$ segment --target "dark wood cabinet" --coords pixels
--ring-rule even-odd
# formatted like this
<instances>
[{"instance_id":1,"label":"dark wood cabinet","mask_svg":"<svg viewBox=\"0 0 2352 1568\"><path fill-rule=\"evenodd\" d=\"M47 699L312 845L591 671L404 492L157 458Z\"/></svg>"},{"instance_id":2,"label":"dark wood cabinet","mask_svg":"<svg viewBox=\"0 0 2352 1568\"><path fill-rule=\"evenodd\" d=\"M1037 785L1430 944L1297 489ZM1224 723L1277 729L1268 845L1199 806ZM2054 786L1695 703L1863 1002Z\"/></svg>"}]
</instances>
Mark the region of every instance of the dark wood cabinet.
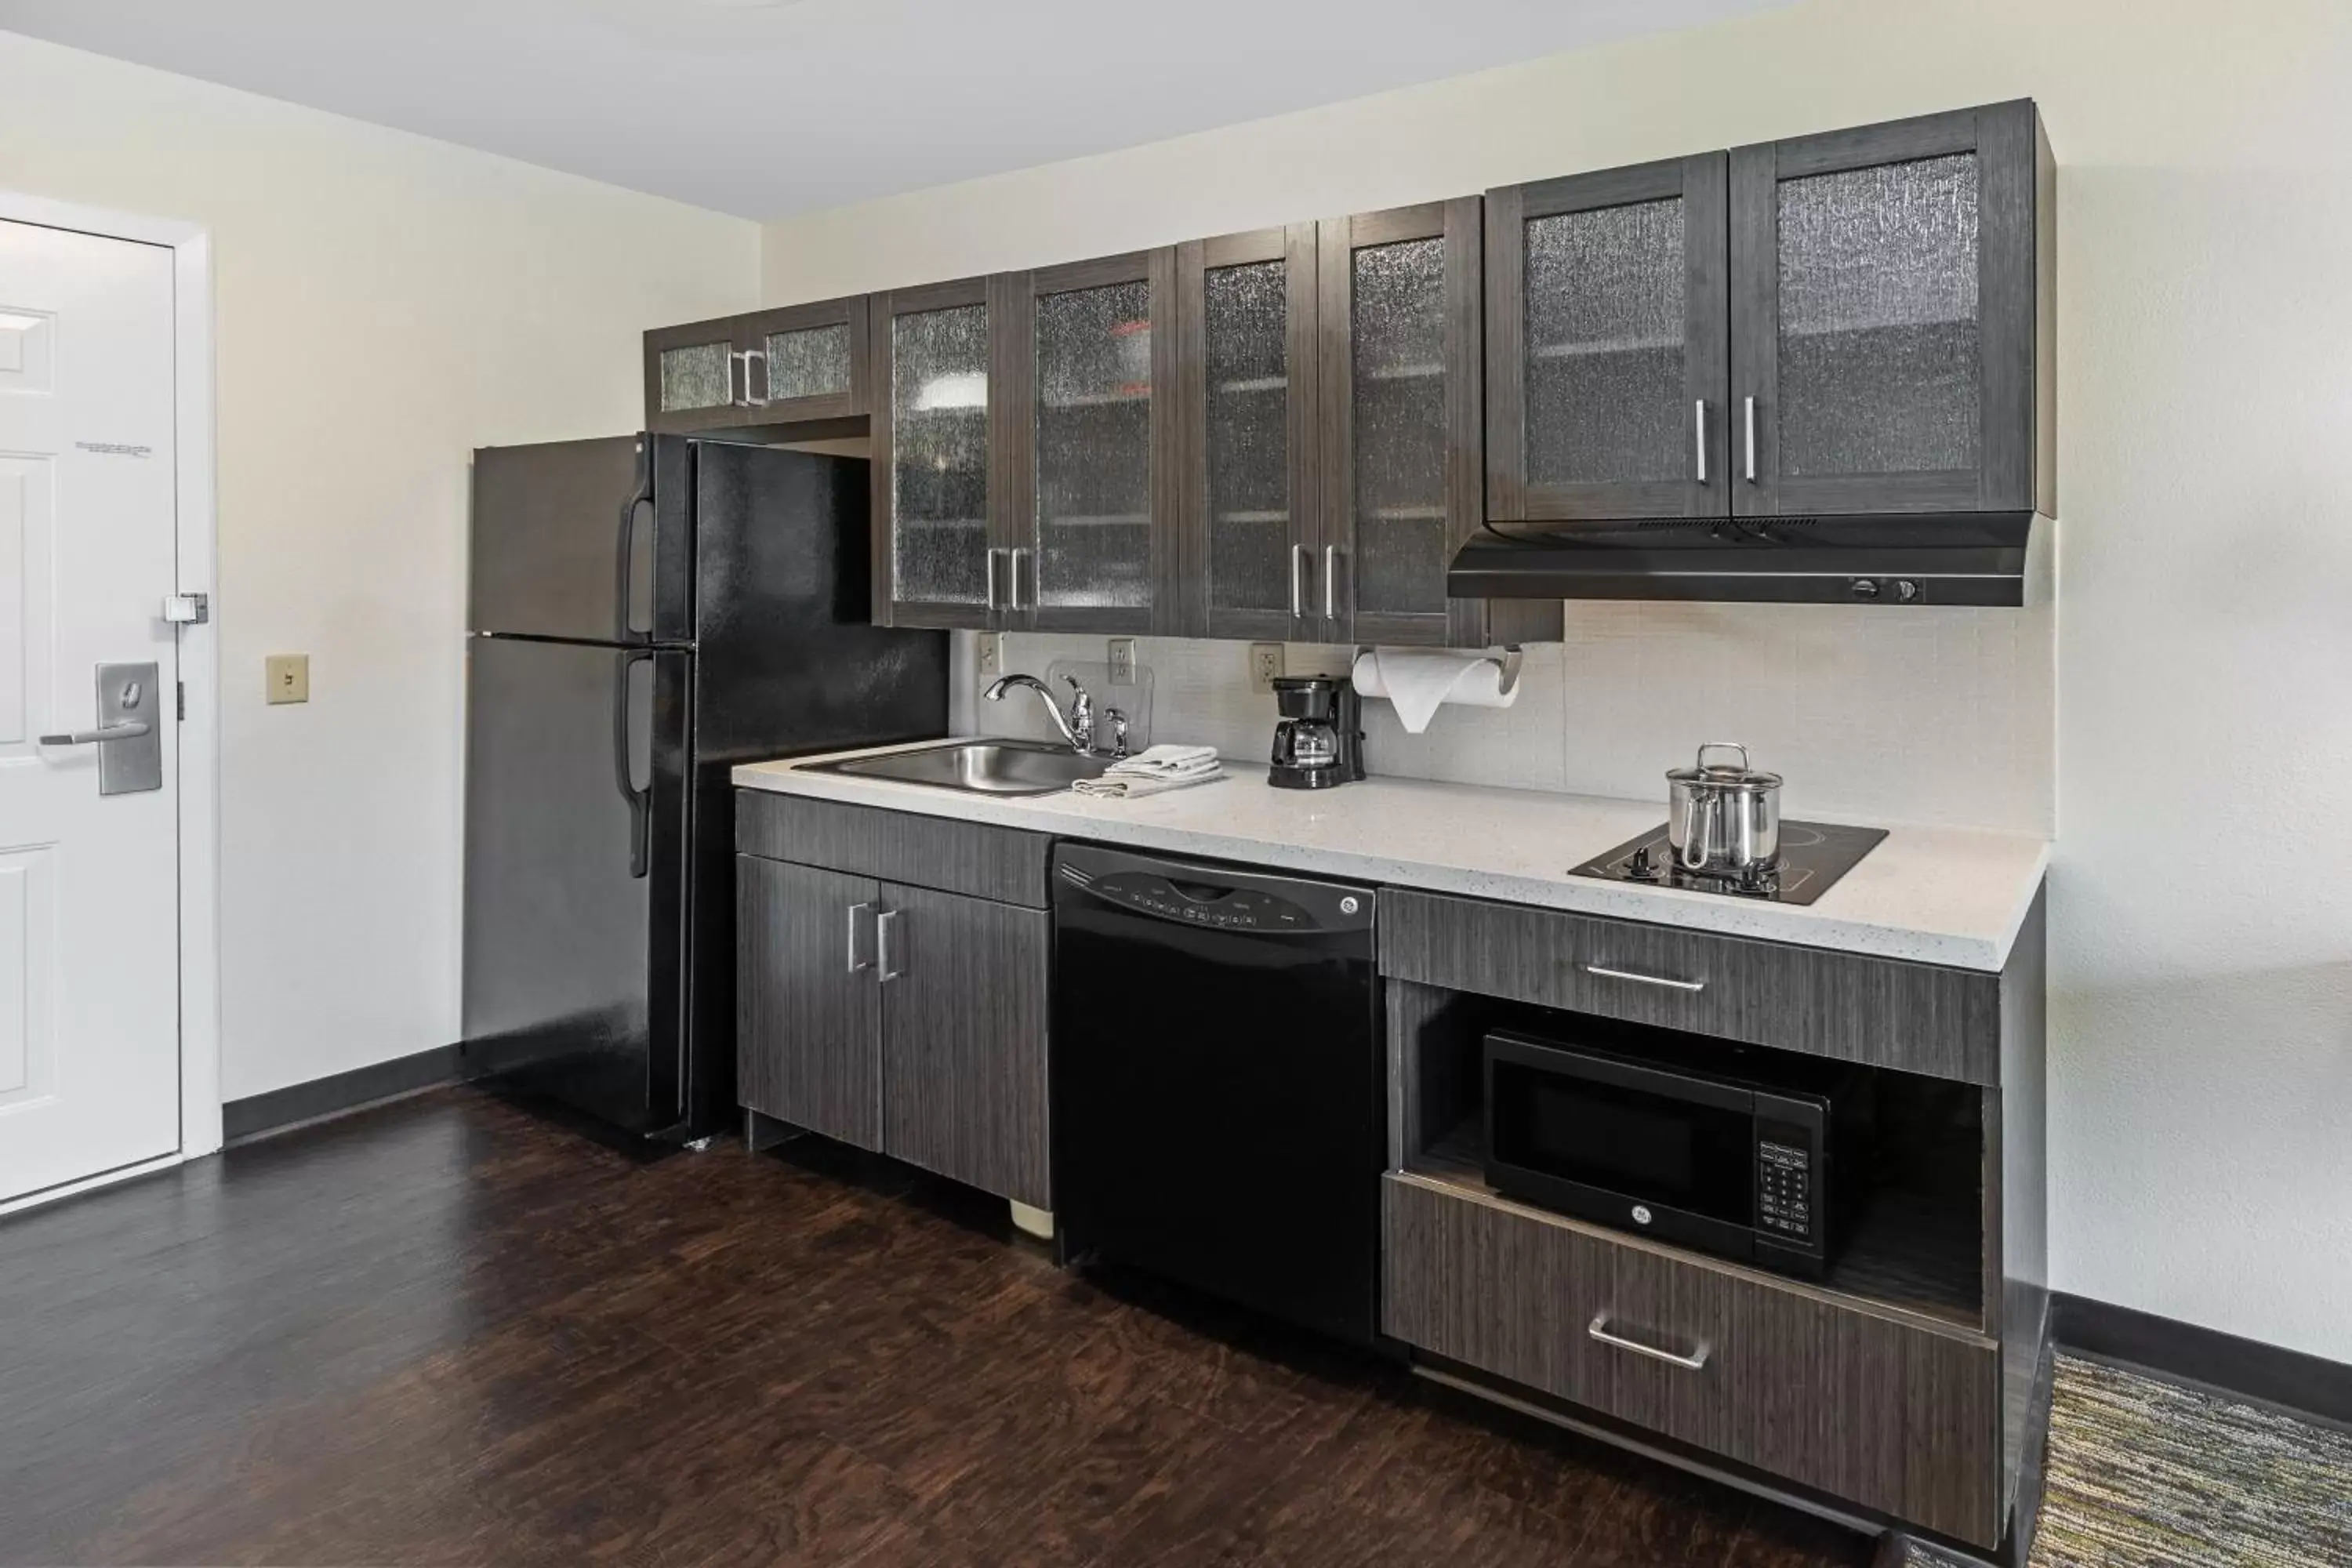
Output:
<instances>
[{"instance_id":1,"label":"dark wood cabinet","mask_svg":"<svg viewBox=\"0 0 2352 1568\"><path fill-rule=\"evenodd\" d=\"M868 879L750 856L738 856L738 1095L743 1106L867 1150L882 1149L881 996L875 982L875 919L881 907L879 884Z\"/></svg>"},{"instance_id":2,"label":"dark wood cabinet","mask_svg":"<svg viewBox=\"0 0 2352 1568\"><path fill-rule=\"evenodd\" d=\"M667 433L697 433L793 426L815 426L812 433L863 417L868 411L867 300L861 297L785 307L709 321L649 331L645 336L646 415L647 429Z\"/></svg>"},{"instance_id":3,"label":"dark wood cabinet","mask_svg":"<svg viewBox=\"0 0 2352 1568\"><path fill-rule=\"evenodd\" d=\"M1051 915L1045 906L1047 841L1043 836L749 790L740 793L737 834L739 1100L748 1110L931 1170L1037 1209L1049 1209L1047 1057ZM771 858L783 852L821 865Z\"/></svg>"},{"instance_id":4,"label":"dark wood cabinet","mask_svg":"<svg viewBox=\"0 0 2352 1568\"><path fill-rule=\"evenodd\" d=\"M873 618L879 625L1001 630L1016 603L1019 535L1004 469L1019 416L1003 395L1013 351L1000 323L1013 309L1014 279L1002 275L892 291L871 299L873 414L870 423Z\"/></svg>"},{"instance_id":5,"label":"dark wood cabinet","mask_svg":"<svg viewBox=\"0 0 2352 1568\"><path fill-rule=\"evenodd\" d=\"M1489 191L1486 196L1487 501L1496 518L1515 521L1723 516L1730 513L1727 158L1717 153Z\"/></svg>"},{"instance_id":6,"label":"dark wood cabinet","mask_svg":"<svg viewBox=\"0 0 2352 1568\"><path fill-rule=\"evenodd\" d=\"M1487 513L1504 522L2054 510L2054 169L2034 105L2019 101L1490 191L1486 197Z\"/></svg>"},{"instance_id":7,"label":"dark wood cabinet","mask_svg":"<svg viewBox=\"0 0 2352 1568\"><path fill-rule=\"evenodd\" d=\"M1562 611L1558 602L1447 599L1444 575L1454 553L1483 523L1482 237L1479 198L1463 198L1325 221L1318 226L1317 310L1319 355L1320 552L1315 565L1328 639L1387 645L1472 647L1560 637Z\"/></svg>"},{"instance_id":8,"label":"dark wood cabinet","mask_svg":"<svg viewBox=\"0 0 2352 1568\"><path fill-rule=\"evenodd\" d=\"M1176 251L1171 247L1014 274L997 328L1012 347L1003 358L1003 397L1014 416L999 427L1007 445L999 455L1011 551L1003 626L1025 629L1143 634L1175 630L1180 616L1177 401Z\"/></svg>"},{"instance_id":9,"label":"dark wood cabinet","mask_svg":"<svg viewBox=\"0 0 2352 1568\"><path fill-rule=\"evenodd\" d=\"M1433 1353L1937 1531L1990 1545L2001 1534L2000 1346L1984 1335L1860 1310L1800 1285L1603 1232L1578 1222L1422 1176L1392 1173L1383 1182L1383 1331Z\"/></svg>"},{"instance_id":10,"label":"dark wood cabinet","mask_svg":"<svg viewBox=\"0 0 2352 1568\"><path fill-rule=\"evenodd\" d=\"M1756 516L1921 511L2054 510L2053 294L2054 164L2032 103L2018 101L1739 149L1730 154L1731 384L1740 437L1734 511Z\"/></svg>"},{"instance_id":11,"label":"dark wood cabinet","mask_svg":"<svg viewBox=\"0 0 2352 1568\"><path fill-rule=\"evenodd\" d=\"M883 888L882 1031L883 1147L897 1158L1040 1209L1049 1209L1046 1029L1051 928L1050 912L895 884Z\"/></svg>"},{"instance_id":12,"label":"dark wood cabinet","mask_svg":"<svg viewBox=\"0 0 2352 1568\"><path fill-rule=\"evenodd\" d=\"M1318 498L1317 226L1301 224L1186 243L1177 248L1179 351L1180 568L1185 597L1178 626L1185 636L1273 640L1328 641L1335 617L1327 614L1318 577L1322 533Z\"/></svg>"}]
</instances>

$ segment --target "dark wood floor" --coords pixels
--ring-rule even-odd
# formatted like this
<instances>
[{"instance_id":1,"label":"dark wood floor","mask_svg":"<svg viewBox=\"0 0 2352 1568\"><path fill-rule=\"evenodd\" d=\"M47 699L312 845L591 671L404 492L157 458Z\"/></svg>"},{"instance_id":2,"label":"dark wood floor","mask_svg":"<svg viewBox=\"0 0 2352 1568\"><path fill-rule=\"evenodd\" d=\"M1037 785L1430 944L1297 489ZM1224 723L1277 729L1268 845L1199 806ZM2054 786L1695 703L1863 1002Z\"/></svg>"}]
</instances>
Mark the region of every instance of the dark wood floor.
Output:
<instances>
[{"instance_id":1,"label":"dark wood floor","mask_svg":"<svg viewBox=\"0 0 2352 1568\"><path fill-rule=\"evenodd\" d=\"M0 1560L14 1563L1141 1564L1693 1564L1748 1568L1866 1563L1868 1543L1827 1525L1500 1412L1203 1303L1131 1280L1091 1281L1058 1272L1034 1246L1006 1240L992 1206L904 1173L718 1150L644 1165L473 1092L451 1089L268 1141L168 1173L0 1222Z\"/></svg>"}]
</instances>

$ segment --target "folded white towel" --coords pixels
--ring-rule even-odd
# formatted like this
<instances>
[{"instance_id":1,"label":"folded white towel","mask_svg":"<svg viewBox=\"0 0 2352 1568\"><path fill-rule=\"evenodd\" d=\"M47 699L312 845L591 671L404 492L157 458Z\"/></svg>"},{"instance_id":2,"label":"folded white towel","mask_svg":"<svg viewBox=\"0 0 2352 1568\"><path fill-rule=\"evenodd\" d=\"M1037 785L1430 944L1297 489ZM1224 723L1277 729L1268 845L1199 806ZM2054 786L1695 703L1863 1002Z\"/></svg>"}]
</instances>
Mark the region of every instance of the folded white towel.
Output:
<instances>
[{"instance_id":1,"label":"folded white towel","mask_svg":"<svg viewBox=\"0 0 2352 1568\"><path fill-rule=\"evenodd\" d=\"M1160 744L1112 763L1107 771L1108 774L1152 777L1202 773L1215 770L1220 763L1214 747Z\"/></svg>"},{"instance_id":2,"label":"folded white towel","mask_svg":"<svg viewBox=\"0 0 2352 1568\"><path fill-rule=\"evenodd\" d=\"M1100 778L1077 780L1072 786L1073 792L1092 797L1110 799L1132 799L1216 780L1225 776L1221 765L1213 757L1208 766L1180 772L1150 772L1118 774L1116 766Z\"/></svg>"}]
</instances>

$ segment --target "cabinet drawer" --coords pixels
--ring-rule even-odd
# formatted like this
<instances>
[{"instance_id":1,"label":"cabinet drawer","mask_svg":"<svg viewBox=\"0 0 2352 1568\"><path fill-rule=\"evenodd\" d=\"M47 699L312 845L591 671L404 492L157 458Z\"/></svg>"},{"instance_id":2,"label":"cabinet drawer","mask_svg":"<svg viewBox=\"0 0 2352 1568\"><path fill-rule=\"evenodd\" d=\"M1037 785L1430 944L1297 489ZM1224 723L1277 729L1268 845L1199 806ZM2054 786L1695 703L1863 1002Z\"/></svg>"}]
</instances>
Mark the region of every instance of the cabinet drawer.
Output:
<instances>
[{"instance_id":1,"label":"cabinet drawer","mask_svg":"<svg viewBox=\"0 0 2352 1568\"><path fill-rule=\"evenodd\" d=\"M1993 974L1401 889L1381 895L1381 973L1426 984L1984 1084L1998 1082L2000 977Z\"/></svg>"},{"instance_id":2,"label":"cabinet drawer","mask_svg":"<svg viewBox=\"0 0 2352 1568\"><path fill-rule=\"evenodd\" d=\"M757 790L738 791L736 848L741 853L1040 909L1048 906L1047 867L1051 839L1045 835Z\"/></svg>"},{"instance_id":3,"label":"cabinet drawer","mask_svg":"<svg viewBox=\"0 0 2352 1568\"><path fill-rule=\"evenodd\" d=\"M1990 1547L1999 1540L2000 1356L1993 1342L1901 1323L1741 1271L1600 1234L1532 1209L1412 1174L1389 1174L1383 1181L1383 1330L1406 1343L1919 1525ZM1604 1332L1697 1363L1690 1366L1603 1341Z\"/></svg>"}]
</instances>

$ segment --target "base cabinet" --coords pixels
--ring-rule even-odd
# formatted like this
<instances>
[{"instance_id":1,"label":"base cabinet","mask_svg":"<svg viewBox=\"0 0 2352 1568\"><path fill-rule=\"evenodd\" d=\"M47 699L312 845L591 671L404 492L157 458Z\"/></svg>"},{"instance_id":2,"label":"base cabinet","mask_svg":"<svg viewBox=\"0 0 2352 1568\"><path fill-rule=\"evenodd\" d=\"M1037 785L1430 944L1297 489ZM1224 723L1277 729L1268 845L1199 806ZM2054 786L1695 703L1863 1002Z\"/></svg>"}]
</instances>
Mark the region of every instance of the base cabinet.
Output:
<instances>
[{"instance_id":1,"label":"base cabinet","mask_svg":"<svg viewBox=\"0 0 2352 1568\"><path fill-rule=\"evenodd\" d=\"M1383 1331L1408 1344L1919 1525L1989 1547L2000 1539L2000 1349L1991 1340L1877 1316L1753 1274L1605 1236L1549 1215L1410 1174L1389 1174L1383 1187Z\"/></svg>"},{"instance_id":2,"label":"base cabinet","mask_svg":"<svg viewBox=\"0 0 2352 1568\"><path fill-rule=\"evenodd\" d=\"M1046 911L747 855L738 857L739 1098L749 1110L878 1152L1039 1209L1049 1209L1046 1029L1051 917Z\"/></svg>"},{"instance_id":3,"label":"base cabinet","mask_svg":"<svg viewBox=\"0 0 2352 1568\"><path fill-rule=\"evenodd\" d=\"M882 1149L880 1037L883 1002L871 968L871 923L879 901L879 884L869 879L751 857L738 857L738 1095L744 1106L866 1150Z\"/></svg>"},{"instance_id":4,"label":"base cabinet","mask_svg":"<svg viewBox=\"0 0 2352 1568\"><path fill-rule=\"evenodd\" d=\"M1046 1032L1051 914L945 892L887 885L882 890L890 970L881 975L882 1148L898 1159L1035 1207L1049 1208Z\"/></svg>"}]
</instances>

